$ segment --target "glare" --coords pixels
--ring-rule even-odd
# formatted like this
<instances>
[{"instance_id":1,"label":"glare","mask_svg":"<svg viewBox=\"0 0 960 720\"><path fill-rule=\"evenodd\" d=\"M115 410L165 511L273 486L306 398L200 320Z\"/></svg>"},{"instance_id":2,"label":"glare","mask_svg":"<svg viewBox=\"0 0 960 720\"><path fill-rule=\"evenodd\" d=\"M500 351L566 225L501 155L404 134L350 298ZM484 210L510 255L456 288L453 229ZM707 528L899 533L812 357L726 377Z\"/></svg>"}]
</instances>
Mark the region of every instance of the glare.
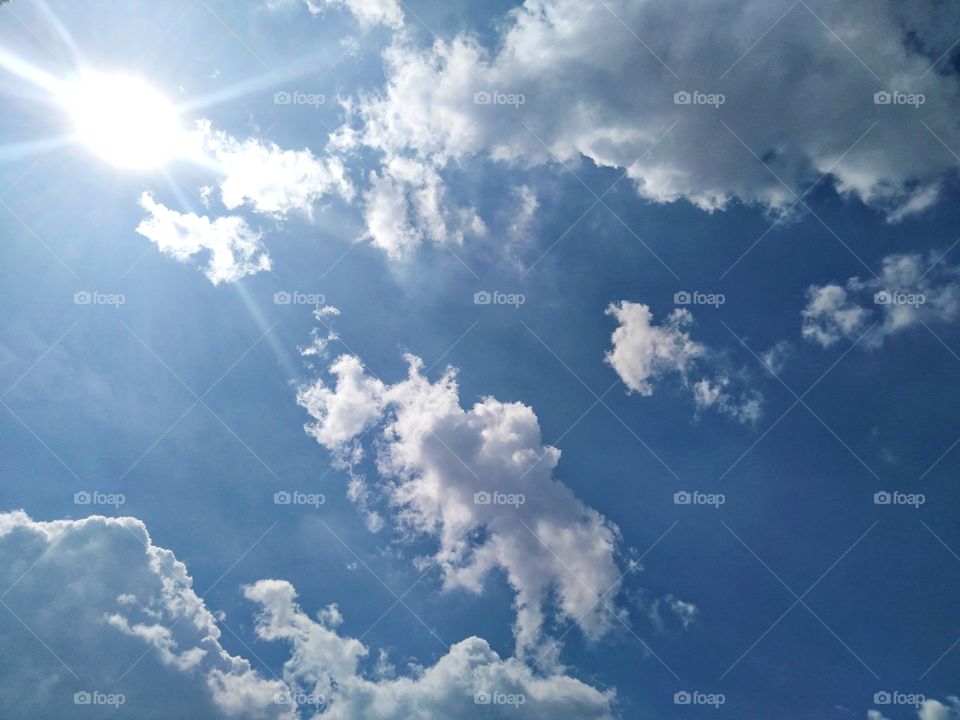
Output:
<instances>
[{"instance_id":1,"label":"glare","mask_svg":"<svg viewBox=\"0 0 960 720\"><path fill-rule=\"evenodd\" d=\"M124 75L88 74L66 87L61 96L74 122L79 139L91 151L113 165L126 168L141 169L158 168L185 152L186 137L181 127L176 107L160 93L140 78Z\"/></svg>"}]
</instances>

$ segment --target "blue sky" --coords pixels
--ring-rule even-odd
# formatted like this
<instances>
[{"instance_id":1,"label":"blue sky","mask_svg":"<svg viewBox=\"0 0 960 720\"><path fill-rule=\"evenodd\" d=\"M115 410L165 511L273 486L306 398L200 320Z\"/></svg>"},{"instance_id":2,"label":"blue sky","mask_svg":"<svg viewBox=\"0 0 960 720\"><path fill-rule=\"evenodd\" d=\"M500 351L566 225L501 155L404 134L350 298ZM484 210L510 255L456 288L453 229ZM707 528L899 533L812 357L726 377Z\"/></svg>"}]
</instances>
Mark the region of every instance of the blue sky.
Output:
<instances>
[{"instance_id":1,"label":"blue sky","mask_svg":"<svg viewBox=\"0 0 960 720\"><path fill-rule=\"evenodd\" d=\"M960 283L957 192L960 14L942 3L652 3L645 0L434 3L415 0L278 0L76 4L14 0L0 7L0 214L3 228L0 333L0 638L0 699L12 717L383 718L843 718L944 720L958 716L960 541L956 526Z\"/></svg>"}]
</instances>

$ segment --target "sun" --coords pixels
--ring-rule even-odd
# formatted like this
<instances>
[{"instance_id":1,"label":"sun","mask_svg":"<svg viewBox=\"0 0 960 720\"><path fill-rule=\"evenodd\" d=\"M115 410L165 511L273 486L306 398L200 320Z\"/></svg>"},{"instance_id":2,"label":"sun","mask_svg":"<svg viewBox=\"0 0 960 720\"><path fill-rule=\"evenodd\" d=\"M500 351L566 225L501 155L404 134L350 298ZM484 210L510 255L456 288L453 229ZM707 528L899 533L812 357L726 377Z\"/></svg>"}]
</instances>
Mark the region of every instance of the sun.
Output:
<instances>
[{"instance_id":1,"label":"sun","mask_svg":"<svg viewBox=\"0 0 960 720\"><path fill-rule=\"evenodd\" d=\"M68 85L61 96L73 121L79 139L91 151L112 165L130 169L146 169L157 168L182 155L185 149L186 136L181 127L178 109L166 98L141 78L122 74L96 74L84 74L75 82Z\"/></svg>"}]
</instances>

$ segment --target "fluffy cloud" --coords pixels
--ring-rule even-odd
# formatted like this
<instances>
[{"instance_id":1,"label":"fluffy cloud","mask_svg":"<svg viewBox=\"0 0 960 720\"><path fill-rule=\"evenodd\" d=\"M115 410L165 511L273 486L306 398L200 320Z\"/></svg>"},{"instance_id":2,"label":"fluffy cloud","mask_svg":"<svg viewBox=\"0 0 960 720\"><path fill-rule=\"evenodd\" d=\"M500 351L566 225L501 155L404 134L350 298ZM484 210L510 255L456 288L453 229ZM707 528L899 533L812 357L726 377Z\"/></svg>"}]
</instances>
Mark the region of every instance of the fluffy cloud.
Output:
<instances>
[{"instance_id":1,"label":"fluffy cloud","mask_svg":"<svg viewBox=\"0 0 960 720\"><path fill-rule=\"evenodd\" d=\"M144 193L140 199L140 205L149 215L137 226L137 232L156 244L159 250L181 262L186 262L199 254L206 254L207 258L204 274L215 285L225 282L232 282L246 276L271 269L271 261L261 242L261 234L250 227L244 218L237 216L226 216L213 219L191 213L180 213L156 202L150 193Z\"/></svg>"},{"instance_id":2,"label":"fluffy cloud","mask_svg":"<svg viewBox=\"0 0 960 720\"><path fill-rule=\"evenodd\" d=\"M805 339L827 348L844 339L856 340L875 322L877 327L861 342L865 348L879 348L887 337L904 331L920 323L935 323L953 321L960 312L960 267L941 262L937 255L899 254L885 257L879 274L871 278L852 277L843 285L832 283L808 288L808 303L802 311L802 334Z\"/></svg>"},{"instance_id":3,"label":"fluffy cloud","mask_svg":"<svg viewBox=\"0 0 960 720\"><path fill-rule=\"evenodd\" d=\"M489 717L570 720L607 720L613 717L611 705L615 695L610 691L600 691L566 675L536 676L528 666L514 658L502 660L484 640L473 636L455 644L432 666L411 677L367 679L358 672L358 661L369 652L358 640L339 637L329 626L311 619L298 605L294 588L286 581L264 580L246 589L246 596L261 605L256 631L263 640L283 640L292 646L291 658L284 666L284 681L301 697L314 698L324 709L320 717L331 720L362 718L366 720L403 720L414 717L430 720ZM518 699L517 704L477 704L477 695L484 693Z\"/></svg>"},{"instance_id":4,"label":"fluffy cloud","mask_svg":"<svg viewBox=\"0 0 960 720\"><path fill-rule=\"evenodd\" d=\"M214 130L208 121L201 121L192 136L197 156L219 174L217 183L223 205L233 213L247 207L252 213L283 221L291 212L298 211L312 219L314 205L323 198L335 194L348 201L352 200L355 192L342 161L336 157L319 159L308 150L285 150L272 143L265 144L254 138L239 140L225 133ZM139 203L149 215L137 228L137 232L155 243L162 252L184 263L203 251L210 255L204 273L213 284L236 281L246 276L271 269L271 260L261 241L262 233L252 228L244 217L234 214L211 218L173 210L155 201L151 193L143 193ZM204 186L198 192L207 208L214 191L212 186Z\"/></svg>"},{"instance_id":5,"label":"fluffy cloud","mask_svg":"<svg viewBox=\"0 0 960 720\"><path fill-rule=\"evenodd\" d=\"M400 6L396 0L302 0L302 2L313 16L323 13L327 7L338 7L345 8L352 13L359 23L366 28L376 25L383 25L392 29L400 29L403 25L404 16ZM300 0L266 0L266 8L275 10L298 3Z\"/></svg>"},{"instance_id":6,"label":"fluffy cloud","mask_svg":"<svg viewBox=\"0 0 960 720\"><path fill-rule=\"evenodd\" d=\"M646 396L653 395L655 382L667 375L679 375L684 386L690 389L697 412L708 409L718 411L744 423L753 423L762 416L762 396L754 390L739 391L735 389L736 383L729 374L723 371L712 371L712 377L705 376L693 381L692 375L705 373L704 364L714 364L718 357L706 347L692 339L687 329L693 322L693 317L689 310L681 308L673 310L659 326L654 323L653 315L648 306L624 300L608 306L606 313L614 317L618 324L611 337L613 348L605 355L605 362L612 367L630 391Z\"/></svg>"},{"instance_id":7,"label":"fluffy cloud","mask_svg":"<svg viewBox=\"0 0 960 720\"><path fill-rule=\"evenodd\" d=\"M407 255L427 240L440 244L447 242L461 245L466 234L483 235L486 231L485 225L473 208L448 209L450 203L443 183L438 172L428 164L407 158L393 157L382 165L379 173L371 172L371 187L365 194L365 216L370 242L395 259Z\"/></svg>"},{"instance_id":8,"label":"fluffy cloud","mask_svg":"<svg viewBox=\"0 0 960 720\"><path fill-rule=\"evenodd\" d=\"M124 711L139 718L198 717L294 718L292 711L274 703L275 695L286 691L282 682L262 678L245 659L229 655L221 646L218 622L194 591L187 568L168 550L153 545L144 525L134 518L93 518L36 523L22 512L0 514L0 585L9 590L2 599L7 608L0 608L0 637L5 648L18 647L17 654L5 653L0 662L0 691L9 712L19 717L74 717L74 692L122 693L125 697ZM36 692L21 692L40 682ZM38 712L37 702L45 703L45 712Z\"/></svg>"},{"instance_id":9,"label":"fluffy cloud","mask_svg":"<svg viewBox=\"0 0 960 720\"><path fill-rule=\"evenodd\" d=\"M461 407L455 372L450 368L433 383L424 375L421 360L408 356L408 378L391 385L370 376L356 356L344 355L330 366L336 381L332 389L322 378L299 391L298 402L314 419L305 430L332 452L356 458L356 437L367 428L381 427L377 451L377 468L384 481L378 489L391 504L402 530L429 535L439 543L432 560L443 570L445 589L462 588L479 593L488 571L501 567L515 592L516 619L515 632L519 656L524 656L541 644L548 598L555 597L558 617L575 622L590 639L607 633L618 612L612 599L621 576L615 558L619 535L617 528L552 477L561 451L542 442L538 419L531 408L520 403L504 403L488 396L468 409Z\"/></svg>"},{"instance_id":10,"label":"fluffy cloud","mask_svg":"<svg viewBox=\"0 0 960 720\"><path fill-rule=\"evenodd\" d=\"M960 7L925 0L905 6L892 0L831 3L820 0L796 5L779 21L785 8L760 0L687 0L666 4L634 0L615 0L588 7L578 0L528 0L508 14L499 36L487 47L466 32L423 49L399 34L384 56L388 81L381 91L362 96L347 105L353 117L335 136L331 146L341 150L362 146L383 152L384 168L374 176L382 179L399 157L414 158L437 169L477 157L523 166L588 159L599 166L623 169L642 197L661 203L684 199L709 212L738 199L777 210L787 209L820 174L829 174L838 192L853 195L885 212L892 222L935 203L942 178L958 164L932 133L952 147L960 147L960 131L954 122L960 103L956 74L946 61L929 71L955 40L943 29L960 25ZM875 92L922 93L923 105L874 104ZM675 103L675 92L722 93L723 106ZM413 188L391 188L410 195ZM366 202L383 200L376 192Z\"/></svg>"},{"instance_id":11,"label":"fluffy cloud","mask_svg":"<svg viewBox=\"0 0 960 720\"><path fill-rule=\"evenodd\" d=\"M225 133L213 130L209 122L200 122L198 133L204 148L212 157L218 171L221 175L220 187L223 204L232 211L246 204L256 213L281 219L295 209L311 217L314 204L323 197L335 193L350 201L354 195L354 189L346 175L346 170L341 160L335 157L319 159L308 150L285 150L273 143L263 143L253 138L239 140Z\"/></svg>"},{"instance_id":12,"label":"fluffy cloud","mask_svg":"<svg viewBox=\"0 0 960 720\"><path fill-rule=\"evenodd\" d=\"M0 583L6 589L0 609L0 642L19 651L0 656L0 694L11 717L75 717L74 693L84 692L122 698L121 716L157 720L173 717L298 720L304 713L333 720L362 717L372 720L511 717L612 720L613 691L600 691L564 674L536 675L517 659L501 659L483 639L473 637L456 644L432 666L406 677L368 678L359 667L369 650L356 639L338 636L336 629L342 618L336 605L325 608L312 620L299 606L294 588L284 580L262 580L244 589L246 597L259 607L255 631L260 640L286 642L292 650L279 679L264 679L242 658L229 655L220 644L219 622L193 590L187 568L168 550L154 546L143 524L134 518L91 518L37 523L21 512L0 514ZM474 694L484 692L524 697L519 714L515 705L475 705Z\"/></svg>"}]
</instances>

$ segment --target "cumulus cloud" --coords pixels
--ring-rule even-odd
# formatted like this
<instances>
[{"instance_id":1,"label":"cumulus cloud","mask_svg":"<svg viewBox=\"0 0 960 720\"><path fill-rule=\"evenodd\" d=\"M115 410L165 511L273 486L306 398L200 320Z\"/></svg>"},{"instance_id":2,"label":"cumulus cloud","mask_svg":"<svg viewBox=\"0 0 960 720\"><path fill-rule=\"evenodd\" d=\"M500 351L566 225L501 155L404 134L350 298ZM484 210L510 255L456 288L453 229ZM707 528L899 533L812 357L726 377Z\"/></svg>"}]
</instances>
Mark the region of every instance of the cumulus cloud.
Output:
<instances>
[{"instance_id":1,"label":"cumulus cloud","mask_svg":"<svg viewBox=\"0 0 960 720\"><path fill-rule=\"evenodd\" d=\"M226 216L213 219L191 213L180 213L157 202L150 193L143 193L140 199L140 205L149 215L137 226L137 232L154 243L161 252L181 262L187 262L198 255L205 255L207 259L204 274L215 285L225 282L233 282L249 275L271 269L271 260L261 241L262 235L250 227L244 218L237 216Z\"/></svg>"},{"instance_id":2,"label":"cumulus cloud","mask_svg":"<svg viewBox=\"0 0 960 720\"><path fill-rule=\"evenodd\" d=\"M275 10L293 5L302 3L312 15L319 15L330 7L344 8L351 12L359 23L366 28L376 25L383 25L394 30L402 28L404 17L400 6L396 0L265 0L267 9Z\"/></svg>"},{"instance_id":3,"label":"cumulus cloud","mask_svg":"<svg viewBox=\"0 0 960 720\"><path fill-rule=\"evenodd\" d=\"M609 630L618 611L612 599L622 575L615 560L620 531L609 521L577 499L569 489L552 477L561 451L542 442L538 419L530 407L486 397L469 408L461 407L455 371L448 369L434 382L425 376L421 360L408 355L408 377L389 385L370 375L356 356L344 355L332 363L333 388L321 378L298 392L298 403L314 418L305 430L330 451L355 458L357 436L368 428L378 428L377 467L383 481L376 489L389 501L401 530L434 538L439 547L431 560L442 569L445 588L479 592L489 571L502 568L515 593L516 619L514 631L520 657L541 645L548 600L555 599L557 617L575 622L589 638L598 638Z\"/></svg>"},{"instance_id":4,"label":"cumulus cloud","mask_svg":"<svg viewBox=\"0 0 960 720\"><path fill-rule=\"evenodd\" d=\"M122 697L122 716L157 720L174 717L298 720L304 713L333 720L361 717L376 720L510 717L612 720L613 690L599 690L565 674L535 675L528 666L513 658L502 659L480 638L472 637L455 644L434 665L405 676L369 676L360 666L370 651L357 639L340 636L336 630L343 618L337 606L327 606L312 619L300 608L293 585L284 580L262 580L244 589L244 595L258 607L255 631L260 640L283 642L291 648L280 679L264 679L245 659L230 655L220 644L220 618L214 616L195 592L187 568L168 550L154 545L142 522L131 517L36 522L20 511L0 514L0 583L6 589L0 614L0 642L19 651L0 656L0 692L11 717L75 717L74 693L83 692ZM475 704L476 693L498 693L523 698L522 713L513 705Z\"/></svg>"},{"instance_id":5,"label":"cumulus cloud","mask_svg":"<svg viewBox=\"0 0 960 720\"><path fill-rule=\"evenodd\" d=\"M382 179L400 156L437 168L482 157L522 167L583 159L624 171L643 198L662 203L684 199L707 211L720 210L736 199L780 212L822 174L829 174L837 190L880 209L894 222L934 204L943 178L958 164L933 135L952 147L960 146L960 131L954 122L960 103L956 75L946 62L927 72L955 40L943 28L960 26L960 8L930 0L905 5L892 0L831 3L820 0L797 5L777 24L785 8L760 0L684 0L668 4L619 0L586 7L578 0L528 0L508 13L499 35L487 47L467 32L423 48L399 34L384 56L388 81L380 91L362 95L347 106L353 117L336 135L331 146L341 150L362 146L382 152L385 169L374 176ZM923 95L923 105L875 104L874 94L891 91ZM724 95L721 106L675 103L676 92ZM415 189L401 186L390 189L410 195ZM366 202L384 201L376 192Z\"/></svg>"},{"instance_id":6,"label":"cumulus cloud","mask_svg":"<svg viewBox=\"0 0 960 720\"><path fill-rule=\"evenodd\" d=\"M223 204L231 211L248 204L255 213L281 218L296 210L312 217L313 205L323 197L335 193L348 201L353 199L354 189L346 175L346 170L342 160L336 157L317 158L310 150L285 150L273 143L264 143L254 138L240 140L220 131L213 130L209 122L202 121L198 130L204 149L210 154L221 177L219 184Z\"/></svg>"},{"instance_id":7,"label":"cumulus cloud","mask_svg":"<svg viewBox=\"0 0 960 720\"><path fill-rule=\"evenodd\" d=\"M275 705L275 696L285 690L283 682L262 678L244 658L230 655L221 645L217 620L194 590L186 567L168 550L154 545L143 523L133 518L92 518L37 523L20 511L0 514L0 585L11 589L4 595L0 633L4 647L18 647L17 654L5 653L0 662L0 690L11 714L22 717L74 717L74 692L96 692L125 695L125 712L140 718L190 717L295 718L289 707ZM43 691L24 693L23 689L39 683ZM41 713L35 703L45 705Z\"/></svg>"},{"instance_id":8,"label":"cumulus cloud","mask_svg":"<svg viewBox=\"0 0 960 720\"><path fill-rule=\"evenodd\" d=\"M246 596L261 605L256 631L262 639L286 641L292 648L290 660L284 665L283 680L300 695L314 698L322 707L321 717L336 720L406 720L412 716L426 720L465 719L494 717L568 720L612 720L613 692L596 689L564 674L535 675L527 665L514 658L502 659L485 640L473 636L455 644L433 665L412 676L395 677L383 655L378 662L379 671L374 679L362 676L357 665L369 650L355 639L339 637L327 623L312 620L299 606L293 586L284 581L263 580L245 589ZM484 694L520 699L516 704L476 702L477 696Z\"/></svg>"},{"instance_id":9,"label":"cumulus cloud","mask_svg":"<svg viewBox=\"0 0 960 720\"><path fill-rule=\"evenodd\" d=\"M842 340L855 340L876 322L876 327L863 340L862 345L867 348L880 348L887 337L898 334L921 323L932 324L953 321L960 312L960 266L942 262L942 256L914 254L892 254L884 258L879 274L869 278L852 277L843 285L832 283L811 286L807 292L807 303L802 312L802 334L805 339L827 348Z\"/></svg>"},{"instance_id":10,"label":"cumulus cloud","mask_svg":"<svg viewBox=\"0 0 960 720\"><path fill-rule=\"evenodd\" d=\"M630 391L646 396L653 395L656 382L669 375L679 376L683 385L690 389L697 412L708 409L720 412L744 423L753 423L762 416L762 395L754 390L736 390L737 383L729 373L706 366L717 364L718 355L691 338L688 329L693 323L693 314L685 308L674 309L659 325L654 323L653 314L647 305L623 300L607 307L606 314L614 317L618 324L611 337L613 348L605 355L605 362L611 366Z\"/></svg>"}]
</instances>

